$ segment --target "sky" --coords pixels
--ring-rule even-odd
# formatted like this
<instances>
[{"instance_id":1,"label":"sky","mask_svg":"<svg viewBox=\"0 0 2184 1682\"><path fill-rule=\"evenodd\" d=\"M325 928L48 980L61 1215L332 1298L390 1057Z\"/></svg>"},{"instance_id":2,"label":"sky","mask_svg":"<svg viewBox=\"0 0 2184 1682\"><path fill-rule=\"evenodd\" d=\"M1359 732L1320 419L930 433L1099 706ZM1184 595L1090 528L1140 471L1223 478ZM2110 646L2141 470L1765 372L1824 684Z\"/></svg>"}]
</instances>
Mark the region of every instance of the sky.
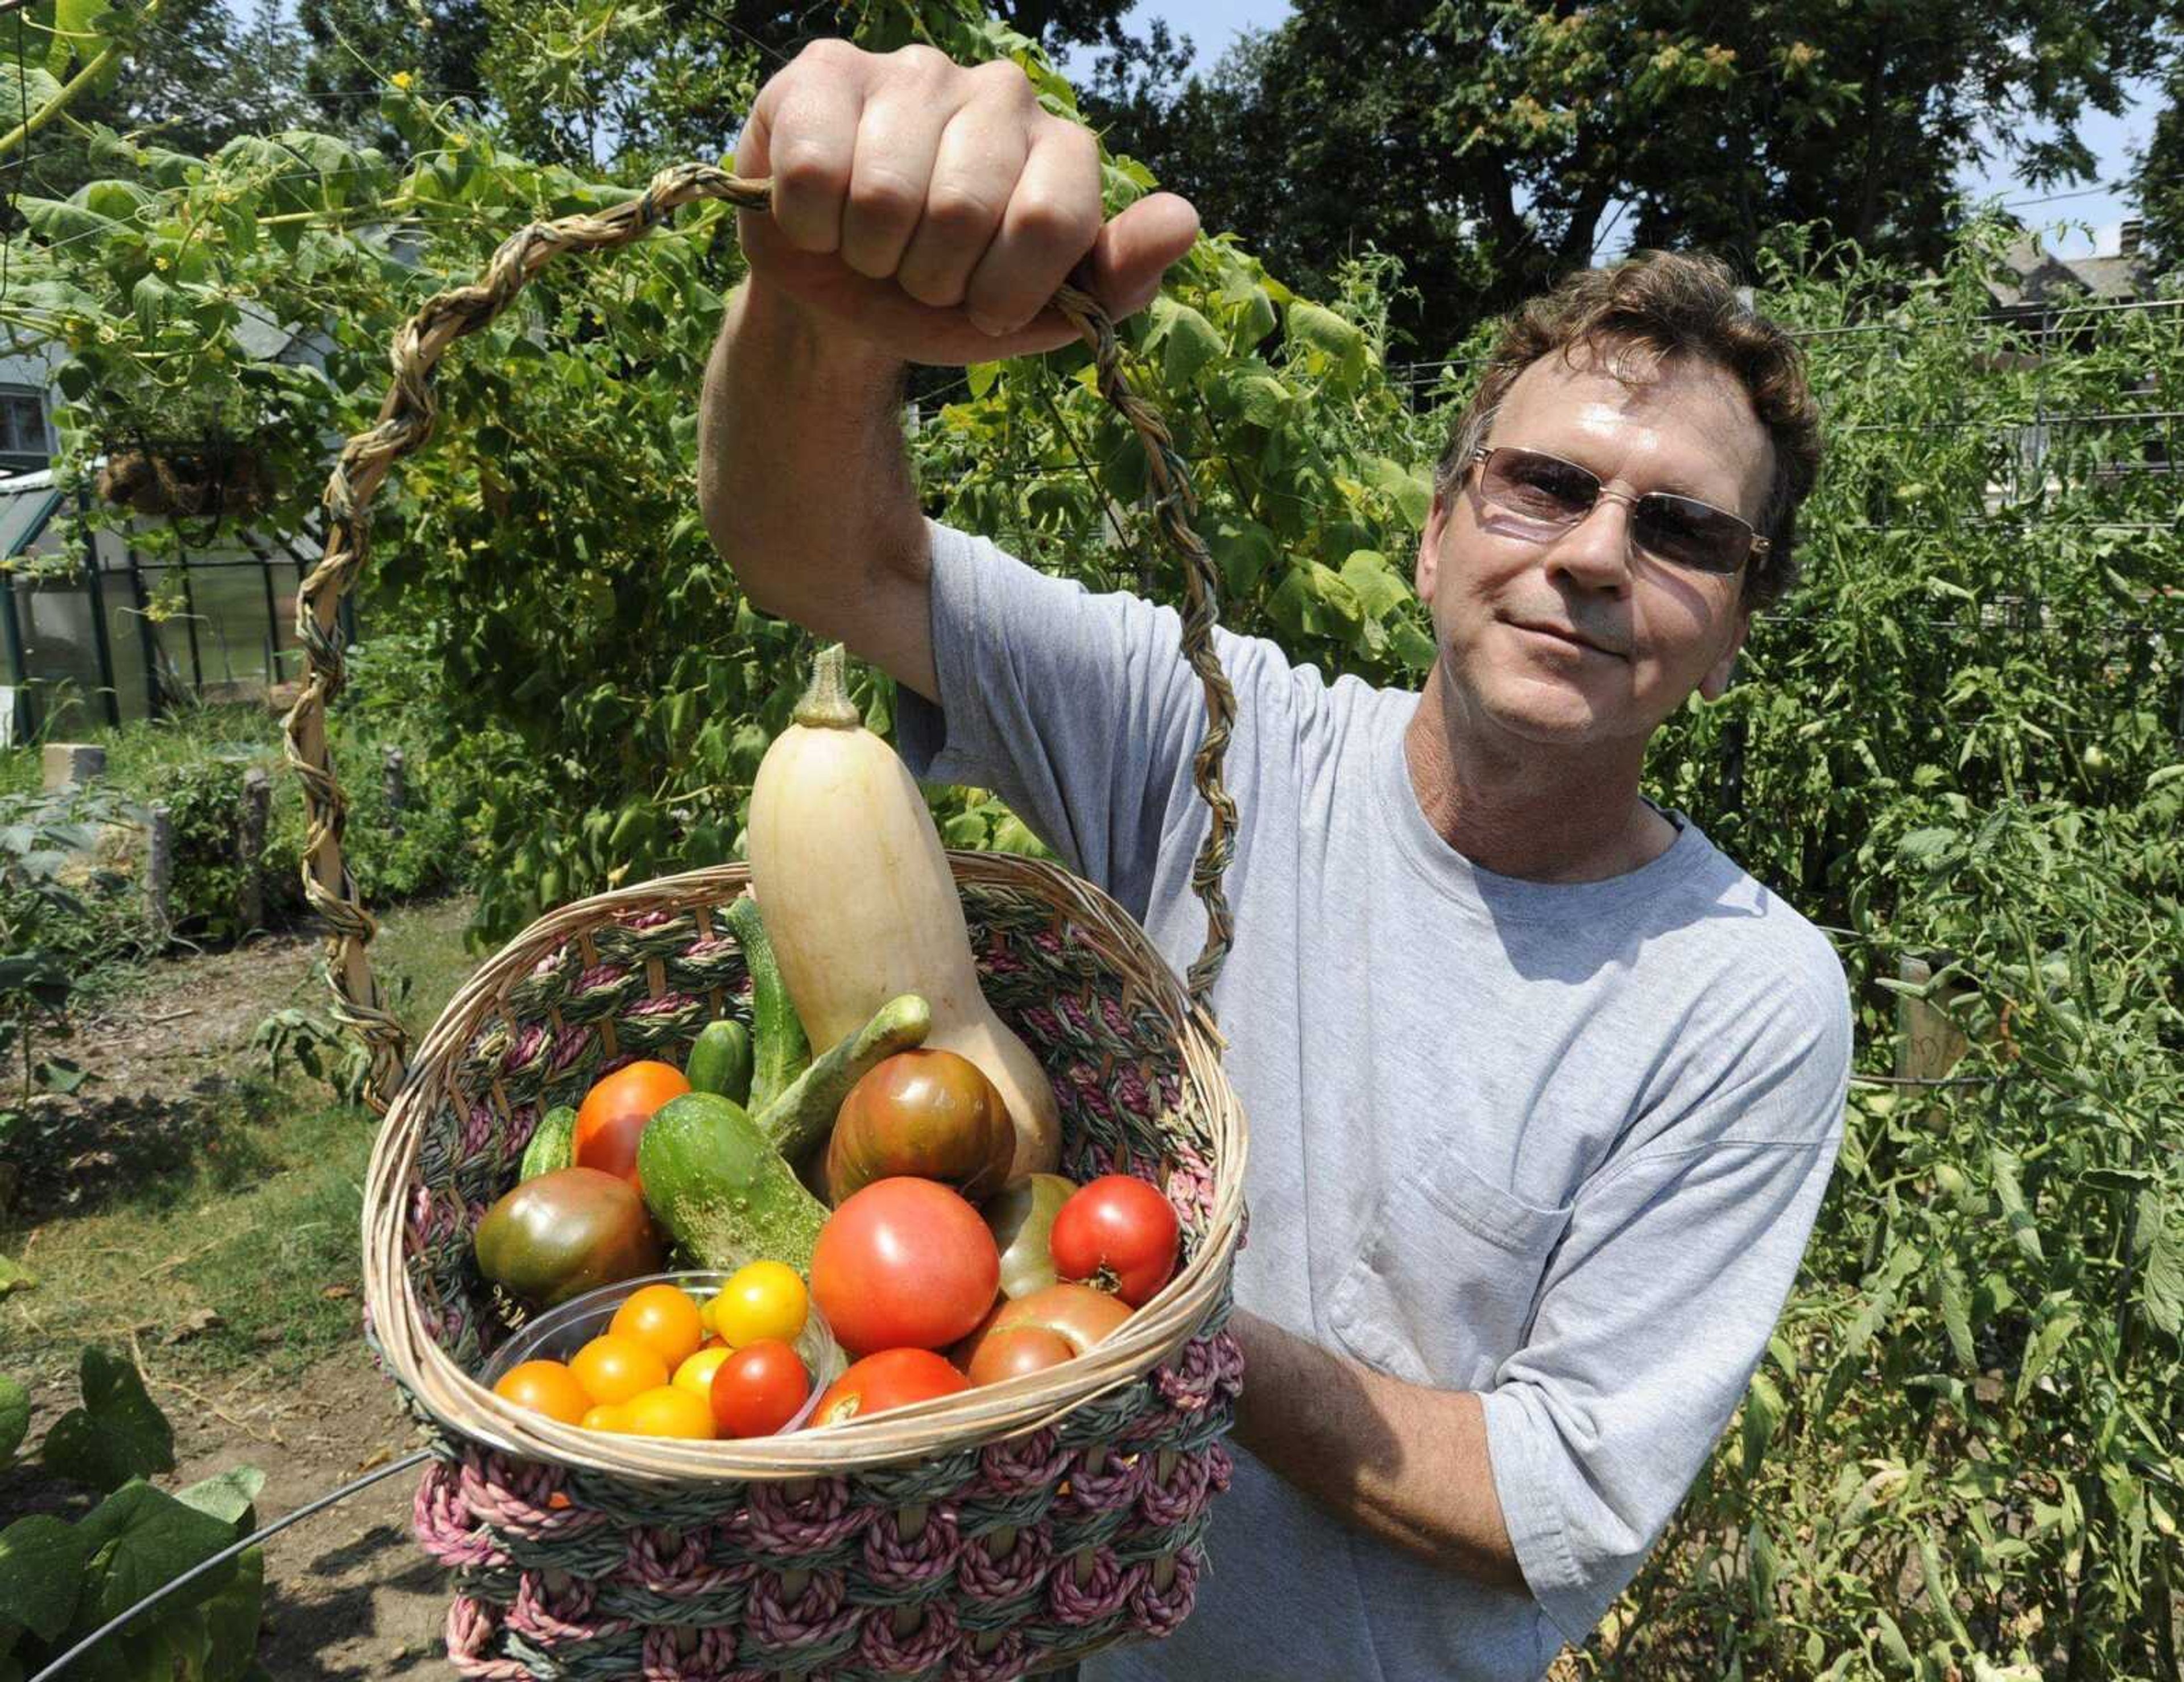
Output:
<instances>
[{"instance_id":1,"label":"sky","mask_svg":"<svg viewBox=\"0 0 2184 1682\"><path fill-rule=\"evenodd\" d=\"M2150 81L2137 88L2137 104L2120 119L2093 112L2080 125L2081 136L2099 162L2098 182L2034 189L2017 180L1998 159L1960 178L1966 189L1979 198L1997 193L2031 226L2043 228L2045 242L2055 255L2075 256L2115 252L2122 221L2134 211L2125 192L2117 189L2130 175L2130 152L2148 143L2159 109L2157 90ZM1176 34L1190 36L1200 70L1208 70L1241 30L1276 26L1290 10L1286 0L1140 0L1125 21L1134 29L1152 18L1164 19ZM1618 248L1612 232L1600 256L1615 255Z\"/></svg>"}]
</instances>

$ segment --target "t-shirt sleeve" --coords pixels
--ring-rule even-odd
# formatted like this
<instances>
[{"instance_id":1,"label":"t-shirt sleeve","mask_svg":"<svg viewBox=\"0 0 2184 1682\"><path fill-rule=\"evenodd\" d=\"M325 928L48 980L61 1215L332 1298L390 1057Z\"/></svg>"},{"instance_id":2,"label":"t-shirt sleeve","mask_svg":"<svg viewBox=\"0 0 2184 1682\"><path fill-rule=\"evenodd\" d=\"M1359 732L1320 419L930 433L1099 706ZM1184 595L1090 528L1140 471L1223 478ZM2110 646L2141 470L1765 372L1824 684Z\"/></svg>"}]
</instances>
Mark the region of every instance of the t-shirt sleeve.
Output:
<instances>
[{"instance_id":1,"label":"t-shirt sleeve","mask_svg":"<svg viewBox=\"0 0 2184 1682\"><path fill-rule=\"evenodd\" d=\"M1696 1477L1745 1392L1793 1284L1838 1150L1852 1050L1847 997L1816 996L1796 1036L1773 1057L1751 1064L1663 1138L1582 1189L1544 1285L1531 1336L1499 1369L1483 1400L1494 1483L1518 1558L1535 1596L1569 1641L1582 1642L1635 1572Z\"/></svg>"},{"instance_id":2,"label":"t-shirt sleeve","mask_svg":"<svg viewBox=\"0 0 2184 1682\"><path fill-rule=\"evenodd\" d=\"M1106 889L1137 918L1145 917L1163 837L1194 810L1190 766L1206 724L1201 686L1182 654L1178 615L1127 593L1091 594L1078 583L1043 575L986 541L932 523L932 636L941 696L937 709L906 688L898 692L897 748L916 776L994 789L1070 866Z\"/></svg>"}]
</instances>

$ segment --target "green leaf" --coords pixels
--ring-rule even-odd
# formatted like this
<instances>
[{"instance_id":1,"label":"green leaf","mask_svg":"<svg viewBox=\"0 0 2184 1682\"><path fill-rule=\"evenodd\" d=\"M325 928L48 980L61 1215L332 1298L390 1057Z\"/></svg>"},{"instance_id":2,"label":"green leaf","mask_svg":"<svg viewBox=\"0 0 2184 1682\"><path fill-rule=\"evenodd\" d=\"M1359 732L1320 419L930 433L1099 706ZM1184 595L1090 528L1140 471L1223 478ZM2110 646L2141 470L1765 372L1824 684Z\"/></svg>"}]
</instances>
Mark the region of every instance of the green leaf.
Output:
<instances>
[{"instance_id":1,"label":"green leaf","mask_svg":"<svg viewBox=\"0 0 2184 1682\"><path fill-rule=\"evenodd\" d=\"M2017 1248L2033 1262L2044 1266L2046 1260L2037 1226L2028 1209L2021 1187L2020 1159L2000 1145L1990 1146L1989 1160L1996 1184L1996 1191Z\"/></svg>"},{"instance_id":2,"label":"green leaf","mask_svg":"<svg viewBox=\"0 0 2184 1682\"><path fill-rule=\"evenodd\" d=\"M1270 373L1254 371L1240 375L1229 382L1230 395L1247 422L1272 428L1282 426L1293 402L1295 394L1279 379Z\"/></svg>"},{"instance_id":3,"label":"green leaf","mask_svg":"<svg viewBox=\"0 0 2184 1682\"><path fill-rule=\"evenodd\" d=\"M42 1451L46 1465L58 1474L103 1490L114 1490L131 1479L174 1469L173 1436L167 1421L145 1390L142 1377L131 1362L97 1346L86 1346L81 1360L82 1406L63 1416L49 1431Z\"/></svg>"},{"instance_id":4,"label":"green leaf","mask_svg":"<svg viewBox=\"0 0 2184 1682\"><path fill-rule=\"evenodd\" d=\"M1754 1518L1747 1534L1748 1557L1748 1585L1755 1614L1763 1619L1771 1618L1775 1612L1774 1592L1779 1576L1779 1565L1771 1537L1763 1519Z\"/></svg>"},{"instance_id":5,"label":"green leaf","mask_svg":"<svg viewBox=\"0 0 2184 1682\"><path fill-rule=\"evenodd\" d=\"M25 196L16 200L16 205L34 233L53 244L75 238L104 238L120 232L120 226L111 219L70 203Z\"/></svg>"},{"instance_id":6,"label":"green leaf","mask_svg":"<svg viewBox=\"0 0 2184 1682\"><path fill-rule=\"evenodd\" d=\"M1744 1475L1747 1481L1755 1479L1783 1412L1783 1405L1779 1391L1763 1373L1756 1373L1744 1403L1741 1434Z\"/></svg>"},{"instance_id":7,"label":"green leaf","mask_svg":"<svg viewBox=\"0 0 2184 1682\"><path fill-rule=\"evenodd\" d=\"M132 1480L114 1492L76 1527L86 1548L88 1596L78 1611L76 1625L85 1635L219 1552L236 1540L233 1526L191 1507L141 1480ZM170 1613L199 1603L224 1589L235 1575L235 1562L231 1561L178 1590L161 1604Z\"/></svg>"},{"instance_id":8,"label":"green leaf","mask_svg":"<svg viewBox=\"0 0 2184 1682\"><path fill-rule=\"evenodd\" d=\"M1228 354L1226 346L1212 323L1196 309L1163 297L1156 300L1153 311L1154 330L1159 340L1163 381L1172 391L1181 392L1190 388L1201 370Z\"/></svg>"},{"instance_id":9,"label":"green leaf","mask_svg":"<svg viewBox=\"0 0 2184 1682\"><path fill-rule=\"evenodd\" d=\"M176 1498L184 1504L231 1526L240 1524L250 1513L265 1482L265 1473L246 1464L212 1476L177 1491Z\"/></svg>"},{"instance_id":10,"label":"green leaf","mask_svg":"<svg viewBox=\"0 0 2184 1682\"><path fill-rule=\"evenodd\" d=\"M1259 522L1223 520L1212 524L1206 533L1208 548L1220 571L1225 590L1234 599L1248 595L1279 559L1279 547L1273 535Z\"/></svg>"},{"instance_id":11,"label":"green leaf","mask_svg":"<svg viewBox=\"0 0 2184 1682\"><path fill-rule=\"evenodd\" d=\"M1900 1628L1892 1616L1885 1610L1875 1608L1871 1614L1883 1648L1892 1663L1906 1671L1914 1669L1914 1662L1911 1651Z\"/></svg>"},{"instance_id":12,"label":"green leaf","mask_svg":"<svg viewBox=\"0 0 2184 1682\"><path fill-rule=\"evenodd\" d=\"M1301 343L1338 362L1363 350L1365 339L1360 329L1330 309L1316 304L1299 299L1291 304L1288 312L1286 337L1292 346Z\"/></svg>"},{"instance_id":13,"label":"green leaf","mask_svg":"<svg viewBox=\"0 0 2184 1682\"><path fill-rule=\"evenodd\" d=\"M176 291L156 275L148 273L139 279L131 291L131 306L140 330L148 338L156 332L160 324L174 304L177 297Z\"/></svg>"},{"instance_id":14,"label":"green leaf","mask_svg":"<svg viewBox=\"0 0 2184 1682\"><path fill-rule=\"evenodd\" d=\"M1942 1269L1940 1290L1944 1325L1953 1356L1960 1367L1968 1373L1977 1372L1975 1350L1971 1327L1970 1286L1964 1275L1953 1263L1947 1263Z\"/></svg>"},{"instance_id":15,"label":"green leaf","mask_svg":"<svg viewBox=\"0 0 2184 1682\"><path fill-rule=\"evenodd\" d=\"M27 1434L31 1414L29 1395L22 1385L10 1377L0 1374L0 1466L14 1456Z\"/></svg>"},{"instance_id":16,"label":"green leaf","mask_svg":"<svg viewBox=\"0 0 2184 1682\"><path fill-rule=\"evenodd\" d=\"M40 1282L40 1276L33 1270L3 1256L0 1256L0 1300L15 1292L36 1288Z\"/></svg>"},{"instance_id":17,"label":"green leaf","mask_svg":"<svg viewBox=\"0 0 2184 1682\"><path fill-rule=\"evenodd\" d=\"M1903 836L1898 844L1898 852L1908 861L1931 868L1936 867L1953 852L1959 838L1957 831L1946 827L1930 827L1913 831Z\"/></svg>"},{"instance_id":18,"label":"green leaf","mask_svg":"<svg viewBox=\"0 0 2184 1682\"><path fill-rule=\"evenodd\" d=\"M1362 613L1369 621L1384 621L1407 611L1414 597L1407 584L1397 576L1384 556L1373 550L1355 550L1346 556L1339 575L1357 598Z\"/></svg>"},{"instance_id":19,"label":"green leaf","mask_svg":"<svg viewBox=\"0 0 2184 1682\"><path fill-rule=\"evenodd\" d=\"M0 1533L0 1625L16 1624L26 1628L42 1642L52 1644L72 1620L82 1588L88 1545L78 1529L47 1515L36 1515L18 1520Z\"/></svg>"},{"instance_id":20,"label":"green leaf","mask_svg":"<svg viewBox=\"0 0 2184 1682\"><path fill-rule=\"evenodd\" d=\"M2014 1401L2021 1406L2038 1381L2049 1369L2060 1350L2081 1323L2076 1314L2061 1311L2039 1326L2029 1341L2023 1357L2014 1393Z\"/></svg>"},{"instance_id":21,"label":"green leaf","mask_svg":"<svg viewBox=\"0 0 2184 1682\"><path fill-rule=\"evenodd\" d=\"M257 1640L263 1619L265 1579L263 1548L252 1546L237 1557L234 1579L207 1601L202 1611L208 1640L208 1654L202 1682L245 1682L255 1667Z\"/></svg>"},{"instance_id":22,"label":"green leaf","mask_svg":"<svg viewBox=\"0 0 2184 1682\"><path fill-rule=\"evenodd\" d=\"M2164 1221L2155 1228L2147 1257L2141 1289L2147 1315L2157 1328L2174 1338L2184 1330L2184 1243L2180 1243L2170 1224Z\"/></svg>"}]
</instances>

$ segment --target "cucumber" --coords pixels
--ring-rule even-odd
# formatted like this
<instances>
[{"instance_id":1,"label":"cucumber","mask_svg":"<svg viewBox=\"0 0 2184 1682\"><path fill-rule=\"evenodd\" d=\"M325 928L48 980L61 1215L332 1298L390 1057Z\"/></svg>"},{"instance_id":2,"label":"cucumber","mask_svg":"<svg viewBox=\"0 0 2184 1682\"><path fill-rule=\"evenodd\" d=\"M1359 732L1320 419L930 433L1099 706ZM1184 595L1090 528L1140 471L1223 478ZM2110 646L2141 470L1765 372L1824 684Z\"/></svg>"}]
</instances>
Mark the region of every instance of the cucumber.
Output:
<instances>
[{"instance_id":1,"label":"cucumber","mask_svg":"<svg viewBox=\"0 0 2184 1682\"><path fill-rule=\"evenodd\" d=\"M825 1138L849 1092L865 1074L887 1057L922 1044L932 1027L932 1012L926 1000L911 993L888 1001L861 1031L840 1041L816 1061L772 1103L757 1111L756 1121L761 1132L784 1157L793 1161Z\"/></svg>"},{"instance_id":2,"label":"cucumber","mask_svg":"<svg viewBox=\"0 0 2184 1682\"><path fill-rule=\"evenodd\" d=\"M538 1123L521 1157L518 1183L573 1165L573 1136L577 1117L576 1110L567 1106L557 1106L549 1110Z\"/></svg>"},{"instance_id":3,"label":"cucumber","mask_svg":"<svg viewBox=\"0 0 2184 1682\"><path fill-rule=\"evenodd\" d=\"M800 1182L743 1106L721 1094L693 1092L677 1096L655 1111L640 1137L637 1161L645 1202L680 1248L699 1266L732 1271L755 1259L771 1259L806 1273L827 1211Z\"/></svg>"},{"instance_id":4,"label":"cucumber","mask_svg":"<svg viewBox=\"0 0 2184 1682\"><path fill-rule=\"evenodd\" d=\"M748 1101L754 1110L762 1111L779 1096L811 1063L811 1050L805 1029L788 992L755 900L746 893L731 904L726 916L744 953L753 985L754 1069Z\"/></svg>"},{"instance_id":5,"label":"cucumber","mask_svg":"<svg viewBox=\"0 0 2184 1682\"><path fill-rule=\"evenodd\" d=\"M686 1061L685 1074L692 1090L720 1094L743 1104L749 1097L754 1067L750 1035L739 1022L724 1018L707 1025L696 1038Z\"/></svg>"}]
</instances>

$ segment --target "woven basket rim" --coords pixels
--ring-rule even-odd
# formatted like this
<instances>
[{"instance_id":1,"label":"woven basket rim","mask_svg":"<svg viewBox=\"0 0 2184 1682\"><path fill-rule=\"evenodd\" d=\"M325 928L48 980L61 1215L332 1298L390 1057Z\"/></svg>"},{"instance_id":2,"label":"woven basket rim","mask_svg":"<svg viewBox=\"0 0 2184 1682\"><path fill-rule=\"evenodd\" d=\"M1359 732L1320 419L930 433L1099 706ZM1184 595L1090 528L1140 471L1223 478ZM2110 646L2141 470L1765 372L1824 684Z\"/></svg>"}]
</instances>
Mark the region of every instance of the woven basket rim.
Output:
<instances>
[{"instance_id":1,"label":"woven basket rim","mask_svg":"<svg viewBox=\"0 0 2184 1682\"><path fill-rule=\"evenodd\" d=\"M1135 1382L1193 1338L1224 1300L1241 1232L1247 1124L1220 1061L1224 1040L1128 913L1099 888L1048 862L1009 855L950 850L946 855L956 882L1024 889L1067 913L1094 948L1140 1005L1152 1003L1167 1020L1184 1065L1180 1104L1201 1108L1212 1144L1212 1198L1204 1239L1188 1265L1106 1341L1066 1366L825 1429L775 1438L695 1443L610 1435L560 1423L499 1398L471 1376L429 1335L404 1256L405 1206L422 1128L447 1091L454 1066L485 1013L541 959L580 933L632 912L723 905L749 883L749 866L734 862L677 873L574 901L537 920L471 974L421 1041L375 1142L365 1182L362 1222L365 1306L389 1373L444 1430L519 1457L654 1484L787 1479L844 1473L965 1450L1036 1431L1095 1398Z\"/></svg>"}]
</instances>

